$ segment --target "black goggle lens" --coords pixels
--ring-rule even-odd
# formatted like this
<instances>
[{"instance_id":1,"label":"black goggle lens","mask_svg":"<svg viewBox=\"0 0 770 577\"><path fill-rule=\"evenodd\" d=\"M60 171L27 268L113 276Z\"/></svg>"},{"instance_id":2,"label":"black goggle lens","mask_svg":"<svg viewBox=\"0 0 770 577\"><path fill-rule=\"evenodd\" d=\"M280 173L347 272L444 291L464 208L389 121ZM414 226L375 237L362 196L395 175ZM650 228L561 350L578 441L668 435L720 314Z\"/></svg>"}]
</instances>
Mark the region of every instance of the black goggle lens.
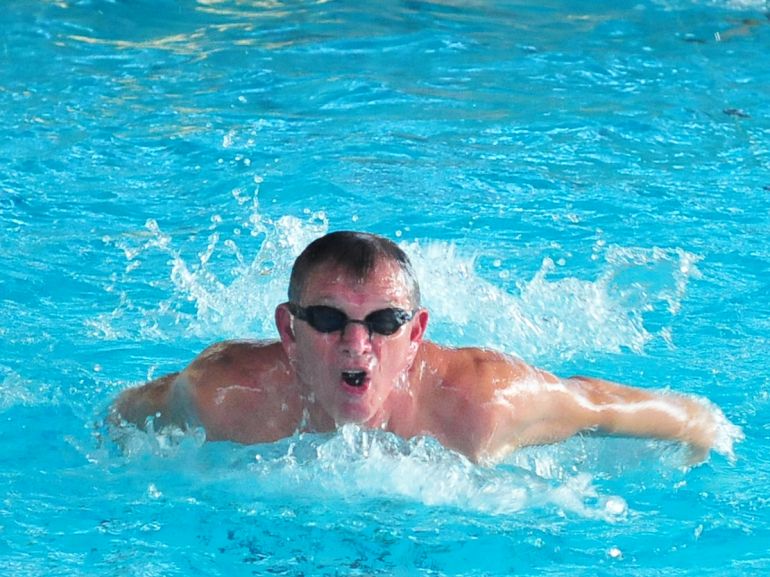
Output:
<instances>
[{"instance_id":1,"label":"black goggle lens","mask_svg":"<svg viewBox=\"0 0 770 577\"><path fill-rule=\"evenodd\" d=\"M324 333L330 333L342 330L351 322L365 325L370 333L375 333L386 336L392 335L413 317L413 313L397 308L387 308L374 311L367 315L363 321L351 319L342 311L333 307L321 305L315 305L307 307L301 307L293 303L289 303L289 309L295 317L306 322L317 331Z\"/></svg>"}]
</instances>

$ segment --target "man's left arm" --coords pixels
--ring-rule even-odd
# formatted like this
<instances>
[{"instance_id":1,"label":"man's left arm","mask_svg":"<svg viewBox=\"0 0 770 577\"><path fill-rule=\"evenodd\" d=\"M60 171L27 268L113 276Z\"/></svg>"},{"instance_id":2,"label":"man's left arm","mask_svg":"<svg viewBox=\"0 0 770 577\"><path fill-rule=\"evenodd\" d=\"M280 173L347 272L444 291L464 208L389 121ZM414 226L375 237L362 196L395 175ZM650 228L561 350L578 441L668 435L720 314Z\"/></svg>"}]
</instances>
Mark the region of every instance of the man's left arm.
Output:
<instances>
[{"instance_id":1,"label":"man's left arm","mask_svg":"<svg viewBox=\"0 0 770 577\"><path fill-rule=\"evenodd\" d=\"M494 404L494 430L484 453L493 461L518 447L558 442L581 432L594 432L607 435L653 438L683 442L691 447L694 461L702 461L712 449L729 456L733 456L733 443L744 438L740 428L729 422L720 409L705 399L664 391L656 391L631 387L596 378L576 377L561 379L547 372L530 367L511 383L497 390Z\"/></svg>"},{"instance_id":2,"label":"man's left arm","mask_svg":"<svg viewBox=\"0 0 770 577\"><path fill-rule=\"evenodd\" d=\"M728 421L720 409L705 399L664 391L654 391L626 386L600 379L585 377L573 377L563 380L564 391L556 401L561 414L577 430L593 430L610 435L654 438L679 441L687 444L693 449L693 457L698 460L705 458L711 449L732 456L733 442L743 438L740 429Z\"/></svg>"}]
</instances>

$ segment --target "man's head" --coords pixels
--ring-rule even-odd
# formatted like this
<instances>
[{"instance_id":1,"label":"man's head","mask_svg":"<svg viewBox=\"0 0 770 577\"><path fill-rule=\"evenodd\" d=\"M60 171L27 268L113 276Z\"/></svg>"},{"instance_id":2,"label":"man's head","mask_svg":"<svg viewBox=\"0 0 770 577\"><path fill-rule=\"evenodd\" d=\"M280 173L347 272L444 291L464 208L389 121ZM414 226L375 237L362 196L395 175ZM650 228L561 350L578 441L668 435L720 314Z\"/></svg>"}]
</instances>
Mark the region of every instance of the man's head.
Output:
<instances>
[{"instance_id":1,"label":"man's head","mask_svg":"<svg viewBox=\"0 0 770 577\"><path fill-rule=\"evenodd\" d=\"M393 242L383 237L367 233L348 231L336 231L319 238L308 245L295 261L291 274L288 292L289 302L300 304L309 275L320 266L337 269L347 273L350 277L365 280L380 262L392 262L400 268L410 294L411 308L416 310L420 305L420 289L411 263L405 252Z\"/></svg>"},{"instance_id":2,"label":"man's head","mask_svg":"<svg viewBox=\"0 0 770 577\"><path fill-rule=\"evenodd\" d=\"M323 410L338 423L356 422L372 424L386 417L400 383L405 385L408 372L417 354L428 321L428 312L420 308L420 292L412 267L406 254L389 240L369 234L353 232L334 232L311 243L294 263L289 290L289 301L276 308L276 323L284 349L300 382Z\"/></svg>"}]
</instances>

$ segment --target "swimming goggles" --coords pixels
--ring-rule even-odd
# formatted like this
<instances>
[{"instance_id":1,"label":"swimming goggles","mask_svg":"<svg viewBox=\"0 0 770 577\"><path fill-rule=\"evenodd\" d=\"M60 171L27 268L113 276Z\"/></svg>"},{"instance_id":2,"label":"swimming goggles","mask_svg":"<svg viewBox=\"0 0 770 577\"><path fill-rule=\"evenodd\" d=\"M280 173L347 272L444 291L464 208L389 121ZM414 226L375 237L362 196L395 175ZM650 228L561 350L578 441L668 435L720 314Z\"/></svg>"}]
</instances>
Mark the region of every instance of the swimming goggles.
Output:
<instances>
[{"instance_id":1,"label":"swimming goggles","mask_svg":"<svg viewBox=\"0 0 770 577\"><path fill-rule=\"evenodd\" d=\"M386 336L392 335L406 323L413 318L414 313L398 308L387 308L376 310L370 313L362 320L350 319L347 314L336 308L323 305L314 305L306 307L302 307L290 301L287 305L291 314L298 319L306 322L314 329L322 333L343 332L348 324L353 323L361 324L368 328L370 339L373 333Z\"/></svg>"}]
</instances>

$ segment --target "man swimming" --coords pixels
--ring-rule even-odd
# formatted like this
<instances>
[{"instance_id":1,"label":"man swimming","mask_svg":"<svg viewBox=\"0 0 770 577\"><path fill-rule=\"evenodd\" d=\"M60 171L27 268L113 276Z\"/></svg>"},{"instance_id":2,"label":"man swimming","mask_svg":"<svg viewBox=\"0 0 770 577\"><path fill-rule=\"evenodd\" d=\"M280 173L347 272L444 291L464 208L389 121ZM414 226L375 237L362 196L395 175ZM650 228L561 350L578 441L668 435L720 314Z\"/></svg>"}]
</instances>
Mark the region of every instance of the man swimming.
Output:
<instances>
[{"instance_id":1,"label":"man swimming","mask_svg":"<svg viewBox=\"0 0 770 577\"><path fill-rule=\"evenodd\" d=\"M370 234L343 231L328 234L312 242L294 262L286 302L276 306L275 319L280 341L225 341L207 348L185 369L123 392L115 403L113 417L141 427L204 427L208 441L230 440L246 444L276 441L300 431L327 432L347 423L386 430L407 439L426 434L477 462L493 463L519 447L556 442L583 431L676 440L688 444L701 460L712 449L730 453L732 440L741 434L715 406L697 398L624 386L587 376L562 379L506 354L480 348L447 348L423 339L430 315L421 305L419 287L408 256L392 241Z\"/></svg>"}]
</instances>

